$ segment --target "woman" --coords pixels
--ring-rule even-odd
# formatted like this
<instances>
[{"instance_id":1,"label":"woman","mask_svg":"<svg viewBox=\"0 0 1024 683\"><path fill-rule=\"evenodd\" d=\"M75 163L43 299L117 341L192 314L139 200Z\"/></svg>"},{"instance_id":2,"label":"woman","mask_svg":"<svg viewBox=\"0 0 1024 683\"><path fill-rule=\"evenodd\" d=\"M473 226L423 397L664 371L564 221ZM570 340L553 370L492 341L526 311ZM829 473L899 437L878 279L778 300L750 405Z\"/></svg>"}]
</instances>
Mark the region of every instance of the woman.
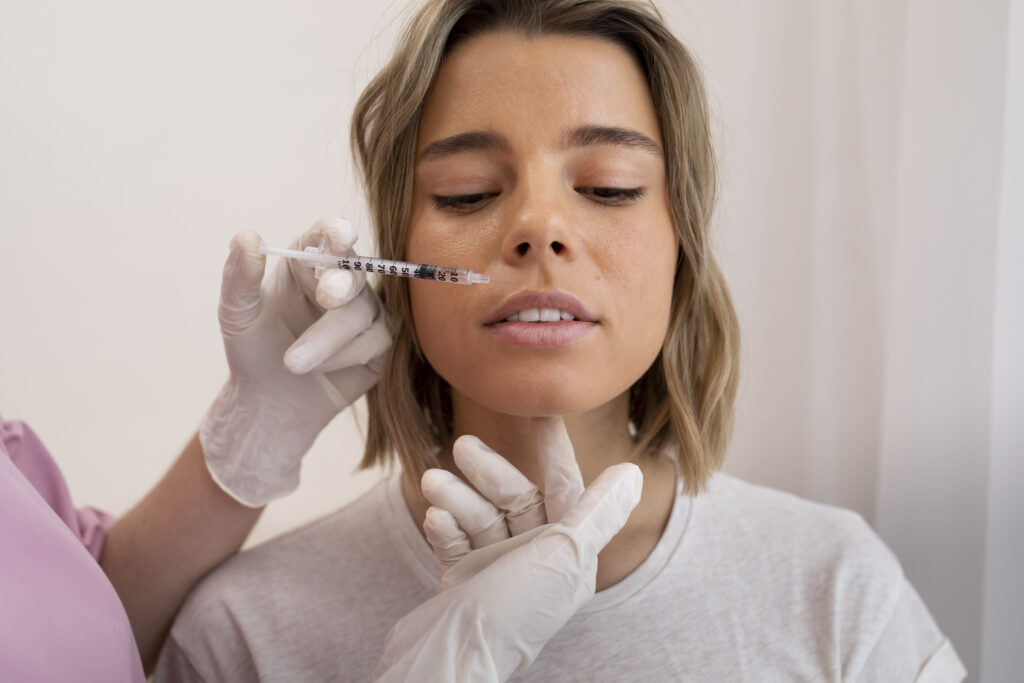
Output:
<instances>
[{"instance_id":1,"label":"woman","mask_svg":"<svg viewBox=\"0 0 1024 683\"><path fill-rule=\"evenodd\" d=\"M386 278L378 289L393 326L394 343L380 384L369 393L370 423L364 466L401 459L404 472L330 517L237 557L205 581L186 604L162 656L157 680L336 679L340 661L348 663L347 681L368 678L391 623L441 588L441 570L416 526L422 524L445 565L472 547L478 552L537 523L535 500L522 505L522 479L476 492L452 478L460 468L477 485L479 464L501 456L535 483L552 453L575 452L585 482L612 463L633 462L644 472L644 496L625 526L599 555L595 596L558 632L523 675L522 680L960 680L960 663L887 549L857 516L715 474L725 454L738 375L738 331L728 292L708 246L715 177L703 89L693 60L648 5L621 0L435 0L415 15L396 55L365 91L354 114L353 137L366 182L381 257L470 267L507 283L468 288ZM545 502L547 520L560 517L565 504ZM448 512L427 512L428 500Z\"/></svg>"}]
</instances>

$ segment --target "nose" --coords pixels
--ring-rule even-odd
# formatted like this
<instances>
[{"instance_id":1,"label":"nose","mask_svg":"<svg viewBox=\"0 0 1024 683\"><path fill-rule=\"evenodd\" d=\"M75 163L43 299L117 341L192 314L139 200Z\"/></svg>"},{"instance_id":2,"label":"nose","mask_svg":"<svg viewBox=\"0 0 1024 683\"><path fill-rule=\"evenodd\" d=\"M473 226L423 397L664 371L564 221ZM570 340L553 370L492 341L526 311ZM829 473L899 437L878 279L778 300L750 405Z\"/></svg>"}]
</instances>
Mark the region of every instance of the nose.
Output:
<instances>
[{"instance_id":1,"label":"nose","mask_svg":"<svg viewBox=\"0 0 1024 683\"><path fill-rule=\"evenodd\" d=\"M509 227L502 244L502 256L507 264L520 267L534 263L572 262L577 258L580 247L579 239L572 225L570 214L570 198L562 196L563 192L556 183L550 183L546 189L524 187L520 189L521 195L512 207L512 214L509 218Z\"/></svg>"}]
</instances>

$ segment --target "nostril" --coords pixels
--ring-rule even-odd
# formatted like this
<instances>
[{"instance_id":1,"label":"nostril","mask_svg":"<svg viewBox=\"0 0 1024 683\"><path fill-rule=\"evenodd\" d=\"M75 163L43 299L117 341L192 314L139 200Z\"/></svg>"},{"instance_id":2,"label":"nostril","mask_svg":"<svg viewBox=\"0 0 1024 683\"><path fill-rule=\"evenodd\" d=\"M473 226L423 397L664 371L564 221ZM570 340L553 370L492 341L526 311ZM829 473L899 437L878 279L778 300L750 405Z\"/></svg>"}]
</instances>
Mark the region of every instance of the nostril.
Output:
<instances>
[{"instance_id":1,"label":"nostril","mask_svg":"<svg viewBox=\"0 0 1024 683\"><path fill-rule=\"evenodd\" d=\"M516 247L517 252L521 256L525 255L529 249L530 246L528 242L523 242Z\"/></svg>"},{"instance_id":2,"label":"nostril","mask_svg":"<svg viewBox=\"0 0 1024 683\"><path fill-rule=\"evenodd\" d=\"M561 242L555 241L550 244L552 249L556 255L560 254L564 248L564 246Z\"/></svg>"}]
</instances>

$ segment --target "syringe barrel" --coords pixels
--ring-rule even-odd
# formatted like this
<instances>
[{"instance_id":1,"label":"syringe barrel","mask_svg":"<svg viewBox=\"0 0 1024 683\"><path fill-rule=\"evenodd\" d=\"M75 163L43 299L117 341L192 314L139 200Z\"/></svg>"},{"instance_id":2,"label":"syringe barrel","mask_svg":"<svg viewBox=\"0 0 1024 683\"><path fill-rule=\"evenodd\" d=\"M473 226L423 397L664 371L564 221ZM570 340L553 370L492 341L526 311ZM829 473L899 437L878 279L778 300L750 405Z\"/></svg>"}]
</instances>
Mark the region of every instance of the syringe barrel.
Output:
<instances>
[{"instance_id":1,"label":"syringe barrel","mask_svg":"<svg viewBox=\"0 0 1024 683\"><path fill-rule=\"evenodd\" d=\"M259 253L280 256L305 262L308 266L315 269L315 277L319 278L324 268L336 268L371 274L393 276L469 285L492 282L488 276L467 269L421 264L356 255L338 256L325 251L326 239L322 239L319 247L307 246L304 250L280 249L271 247L264 242L259 244Z\"/></svg>"},{"instance_id":2,"label":"syringe barrel","mask_svg":"<svg viewBox=\"0 0 1024 683\"><path fill-rule=\"evenodd\" d=\"M459 268L421 264L378 258L355 256L338 257L325 254L322 257L324 264L343 269L371 274L386 275L443 282L448 282L454 284L473 284L474 279L472 271Z\"/></svg>"}]
</instances>

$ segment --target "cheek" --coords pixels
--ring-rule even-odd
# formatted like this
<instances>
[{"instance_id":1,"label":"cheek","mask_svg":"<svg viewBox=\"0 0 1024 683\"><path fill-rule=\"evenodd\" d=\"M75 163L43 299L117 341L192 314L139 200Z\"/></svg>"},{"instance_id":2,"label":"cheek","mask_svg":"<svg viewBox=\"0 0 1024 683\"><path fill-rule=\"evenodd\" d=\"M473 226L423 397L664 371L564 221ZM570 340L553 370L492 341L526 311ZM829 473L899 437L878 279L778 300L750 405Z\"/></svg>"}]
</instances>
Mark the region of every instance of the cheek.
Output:
<instances>
[{"instance_id":1,"label":"cheek","mask_svg":"<svg viewBox=\"0 0 1024 683\"><path fill-rule=\"evenodd\" d=\"M467 288L462 286L412 280L410 284L410 301L413 327L420 350L428 362L443 379L453 385L477 375L479 359L477 354L472 354L473 348L465 322L474 318Z\"/></svg>"},{"instance_id":2,"label":"cheek","mask_svg":"<svg viewBox=\"0 0 1024 683\"><path fill-rule=\"evenodd\" d=\"M653 316L652 323L664 315L670 305L678 257L679 243L670 219L658 217L649 221L645 229L638 229L636 225L625 226L610 238L603 250L604 260L601 269L616 295L629 301L628 310L637 315Z\"/></svg>"},{"instance_id":3,"label":"cheek","mask_svg":"<svg viewBox=\"0 0 1024 683\"><path fill-rule=\"evenodd\" d=\"M619 329L618 341L624 365L630 366L627 372L642 374L660 352L671 316L672 297L678 253L678 241L669 220L662 220L657 228L622 241L613 264L608 266L610 285L615 294L620 315L619 322L625 329Z\"/></svg>"},{"instance_id":4,"label":"cheek","mask_svg":"<svg viewBox=\"0 0 1024 683\"><path fill-rule=\"evenodd\" d=\"M421 348L430 361L436 353L443 351L448 346L444 342L446 321L451 320L457 314L443 291L430 291L426 287L438 288L446 285L438 283L427 283L414 280L410 282L410 299L413 321L413 328Z\"/></svg>"}]
</instances>

